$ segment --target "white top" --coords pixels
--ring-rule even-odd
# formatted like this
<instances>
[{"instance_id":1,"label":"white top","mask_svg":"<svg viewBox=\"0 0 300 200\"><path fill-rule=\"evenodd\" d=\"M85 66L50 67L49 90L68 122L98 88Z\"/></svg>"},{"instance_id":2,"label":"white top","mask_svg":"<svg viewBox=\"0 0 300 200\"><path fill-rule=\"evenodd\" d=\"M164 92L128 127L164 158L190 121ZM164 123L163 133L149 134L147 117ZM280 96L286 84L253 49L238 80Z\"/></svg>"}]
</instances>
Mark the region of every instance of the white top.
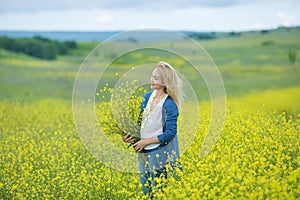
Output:
<instances>
[{"instance_id":1,"label":"white top","mask_svg":"<svg viewBox=\"0 0 300 200\"><path fill-rule=\"evenodd\" d=\"M141 126L141 138L143 139L152 138L161 134L162 134L163 130L162 117L162 111L163 105L168 95L161 99L157 104L152 107L152 111L150 110L151 104L155 95L156 95L156 90L154 90L151 95L149 99L146 107L144 110L143 114L143 118ZM159 146L161 144L149 144L143 149L148 150L153 149Z\"/></svg>"}]
</instances>

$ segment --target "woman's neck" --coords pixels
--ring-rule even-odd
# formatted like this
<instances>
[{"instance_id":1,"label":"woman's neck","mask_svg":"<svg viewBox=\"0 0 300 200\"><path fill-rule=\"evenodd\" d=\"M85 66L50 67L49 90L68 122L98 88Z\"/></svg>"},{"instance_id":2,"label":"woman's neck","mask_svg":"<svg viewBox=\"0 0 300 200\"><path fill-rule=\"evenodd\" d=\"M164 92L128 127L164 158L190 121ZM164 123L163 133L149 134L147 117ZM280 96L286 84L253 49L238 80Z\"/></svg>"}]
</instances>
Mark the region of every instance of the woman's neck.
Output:
<instances>
[{"instance_id":1,"label":"woman's neck","mask_svg":"<svg viewBox=\"0 0 300 200\"><path fill-rule=\"evenodd\" d=\"M166 94L164 90L165 89L156 89L156 92L155 97L157 98L161 98L165 96Z\"/></svg>"}]
</instances>

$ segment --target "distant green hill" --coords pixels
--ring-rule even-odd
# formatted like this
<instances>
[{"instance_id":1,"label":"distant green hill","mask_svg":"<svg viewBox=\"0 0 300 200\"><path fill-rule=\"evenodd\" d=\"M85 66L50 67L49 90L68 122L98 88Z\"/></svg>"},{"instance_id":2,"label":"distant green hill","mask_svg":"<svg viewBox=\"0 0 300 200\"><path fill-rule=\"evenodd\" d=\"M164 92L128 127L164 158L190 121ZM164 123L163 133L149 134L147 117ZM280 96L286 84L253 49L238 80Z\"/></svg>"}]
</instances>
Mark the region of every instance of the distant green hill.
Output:
<instances>
[{"instance_id":1,"label":"distant green hill","mask_svg":"<svg viewBox=\"0 0 300 200\"><path fill-rule=\"evenodd\" d=\"M54 41L47 38L39 37L41 36L36 36L32 38L11 38L4 36L0 36L0 48L16 52L21 52L28 55L39 58L43 59L52 60L56 59L57 55L66 55L70 49L73 49L77 47L77 45L75 41L66 41L64 42Z\"/></svg>"},{"instance_id":2,"label":"distant green hill","mask_svg":"<svg viewBox=\"0 0 300 200\"><path fill-rule=\"evenodd\" d=\"M197 40L198 43L204 47L218 67L223 79L228 97L240 96L253 92L262 91L266 89L273 89L286 88L300 85L300 81L299 76L300 72L299 59L300 43L299 39L300 33L300 27L294 28L282 28L266 31L256 31L240 32L240 36L230 36L229 33L218 33L216 38L212 40ZM56 60L49 61L33 57L20 52L14 52L0 49L0 98L9 99L22 99L25 101L34 101L43 98L50 97L63 99L71 101L72 89L76 74L81 64L90 51L99 44L96 42L76 42L78 48L74 49L70 49L66 55L58 55ZM161 60L165 60L169 62L174 66L183 69L190 64L176 56L165 52L153 50L140 50L119 57L111 64L115 67L106 71L106 75L108 83L113 84L116 78L115 73L118 73L120 77L127 69L141 64L152 63ZM203 100L210 98L204 81L197 79L193 81L201 81L201 86L196 91ZM294 52L296 58L294 64L289 59L289 52ZM101 56L112 56L105 52L99 52L99 58L101 61ZM190 47L186 44L182 43L182 48L188 50ZM187 74L194 74L190 71L186 71ZM197 64L201 65L201 59ZM192 57L196 55L189 55Z\"/></svg>"}]
</instances>

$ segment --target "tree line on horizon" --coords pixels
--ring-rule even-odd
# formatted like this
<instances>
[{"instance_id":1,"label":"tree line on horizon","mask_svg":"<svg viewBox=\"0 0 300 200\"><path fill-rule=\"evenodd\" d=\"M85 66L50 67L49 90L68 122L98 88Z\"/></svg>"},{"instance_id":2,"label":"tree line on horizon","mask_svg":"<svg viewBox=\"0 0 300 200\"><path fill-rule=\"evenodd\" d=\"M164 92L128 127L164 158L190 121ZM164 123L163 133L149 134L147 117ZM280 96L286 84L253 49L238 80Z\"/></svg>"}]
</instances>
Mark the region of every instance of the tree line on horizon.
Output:
<instances>
[{"instance_id":1,"label":"tree line on horizon","mask_svg":"<svg viewBox=\"0 0 300 200\"><path fill-rule=\"evenodd\" d=\"M0 36L0 48L10 51L19 52L35 57L42 59L51 60L55 60L57 57L57 55L64 55L68 54L69 50L77 48L77 43L74 41L68 41L62 42L54 40L50 40L50 39L39 36L36 36L32 38L10 38L6 36Z\"/></svg>"}]
</instances>

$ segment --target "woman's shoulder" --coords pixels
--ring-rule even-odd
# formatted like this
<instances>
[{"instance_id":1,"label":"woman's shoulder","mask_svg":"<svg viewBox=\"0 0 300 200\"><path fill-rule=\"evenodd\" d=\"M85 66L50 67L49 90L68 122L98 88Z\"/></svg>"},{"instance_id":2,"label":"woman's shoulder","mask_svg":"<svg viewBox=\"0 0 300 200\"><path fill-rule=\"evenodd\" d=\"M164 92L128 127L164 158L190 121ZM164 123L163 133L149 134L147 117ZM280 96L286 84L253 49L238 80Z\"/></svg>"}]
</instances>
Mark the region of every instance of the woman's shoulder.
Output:
<instances>
[{"instance_id":1,"label":"woman's shoulder","mask_svg":"<svg viewBox=\"0 0 300 200\"><path fill-rule=\"evenodd\" d=\"M165 101L163 107L166 108L174 109L178 111L176 104L172 98L170 97L172 96L168 96Z\"/></svg>"},{"instance_id":2,"label":"woman's shoulder","mask_svg":"<svg viewBox=\"0 0 300 200\"><path fill-rule=\"evenodd\" d=\"M149 91L145 93L144 92L143 98L145 99L149 99L153 91Z\"/></svg>"},{"instance_id":3,"label":"woman's shoulder","mask_svg":"<svg viewBox=\"0 0 300 200\"><path fill-rule=\"evenodd\" d=\"M154 91L149 91L145 93L144 93L143 97L145 98L149 98L153 92Z\"/></svg>"}]
</instances>

